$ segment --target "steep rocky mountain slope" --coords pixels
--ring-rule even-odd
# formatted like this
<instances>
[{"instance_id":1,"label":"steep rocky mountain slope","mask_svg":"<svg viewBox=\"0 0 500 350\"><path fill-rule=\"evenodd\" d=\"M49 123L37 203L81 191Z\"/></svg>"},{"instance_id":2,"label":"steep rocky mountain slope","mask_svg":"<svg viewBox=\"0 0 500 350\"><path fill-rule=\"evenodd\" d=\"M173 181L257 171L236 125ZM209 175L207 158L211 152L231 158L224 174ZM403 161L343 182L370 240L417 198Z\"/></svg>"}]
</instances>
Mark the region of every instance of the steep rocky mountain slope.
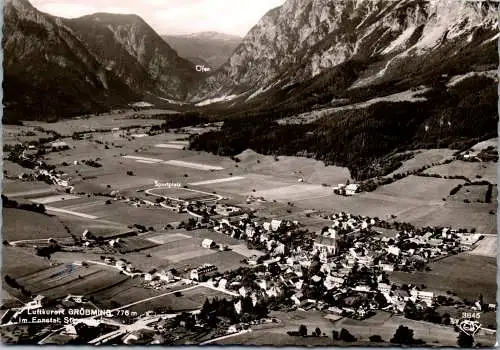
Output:
<instances>
[{"instance_id":1,"label":"steep rocky mountain slope","mask_svg":"<svg viewBox=\"0 0 500 350\"><path fill-rule=\"evenodd\" d=\"M135 15L121 15L102 13L98 13L76 19L64 20L65 24L72 29L76 36L101 60L108 70L113 71L129 85L139 90L147 90L165 97L176 99L183 99L197 77L194 65L190 62L182 58L141 18Z\"/></svg>"},{"instance_id":2,"label":"steep rocky mountain slope","mask_svg":"<svg viewBox=\"0 0 500 350\"><path fill-rule=\"evenodd\" d=\"M197 33L184 35L163 35L162 37L180 56L185 58L196 64L202 64L212 69L215 69L224 64L236 48L242 41L241 37L214 32L201 32Z\"/></svg>"},{"instance_id":3,"label":"steep rocky mountain slope","mask_svg":"<svg viewBox=\"0 0 500 350\"><path fill-rule=\"evenodd\" d=\"M70 31L63 26L60 19L41 13L24 0L6 0L4 8L4 33L3 38L4 60L4 121L23 119L48 119L61 115L68 116L107 109L115 105L121 105L137 96L111 72L107 71L100 63Z\"/></svg>"},{"instance_id":4,"label":"steep rocky mountain slope","mask_svg":"<svg viewBox=\"0 0 500 350\"><path fill-rule=\"evenodd\" d=\"M496 43L498 36L498 1L452 0L288 0L283 5L268 12L249 32L227 62L210 77L192 96L194 100L245 93L246 99L254 92L260 93L269 89L280 88L307 81L313 83L314 79L328 73L337 66L350 62L356 62L356 74L349 87L364 87L403 78L409 75L438 75L446 72L459 74L478 69L485 65L494 65L496 61ZM474 55L481 51L483 59Z\"/></svg>"}]
</instances>

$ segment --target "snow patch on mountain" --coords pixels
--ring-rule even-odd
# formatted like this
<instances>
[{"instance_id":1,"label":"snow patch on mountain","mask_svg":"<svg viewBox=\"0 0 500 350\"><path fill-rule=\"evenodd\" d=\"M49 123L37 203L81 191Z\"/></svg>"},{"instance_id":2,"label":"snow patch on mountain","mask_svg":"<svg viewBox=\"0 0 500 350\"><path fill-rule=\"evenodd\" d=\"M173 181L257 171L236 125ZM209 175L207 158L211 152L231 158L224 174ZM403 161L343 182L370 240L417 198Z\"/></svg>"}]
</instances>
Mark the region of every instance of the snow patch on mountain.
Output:
<instances>
[{"instance_id":1,"label":"snow patch on mountain","mask_svg":"<svg viewBox=\"0 0 500 350\"><path fill-rule=\"evenodd\" d=\"M387 54L392 52L393 51L398 49L402 46L406 44L406 42L410 39L412 35L415 31L417 27L414 25L412 25L402 32L400 36L396 38L393 42L382 51L383 54Z\"/></svg>"},{"instance_id":2,"label":"snow patch on mountain","mask_svg":"<svg viewBox=\"0 0 500 350\"><path fill-rule=\"evenodd\" d=\"M236 98L241 95L234 94L232 95L224 95L219 97L213 98L208 99L200 102L195 105L197 107L209 105L214 103L231 101L232 100Z\"/></svg>"}]
</instances>

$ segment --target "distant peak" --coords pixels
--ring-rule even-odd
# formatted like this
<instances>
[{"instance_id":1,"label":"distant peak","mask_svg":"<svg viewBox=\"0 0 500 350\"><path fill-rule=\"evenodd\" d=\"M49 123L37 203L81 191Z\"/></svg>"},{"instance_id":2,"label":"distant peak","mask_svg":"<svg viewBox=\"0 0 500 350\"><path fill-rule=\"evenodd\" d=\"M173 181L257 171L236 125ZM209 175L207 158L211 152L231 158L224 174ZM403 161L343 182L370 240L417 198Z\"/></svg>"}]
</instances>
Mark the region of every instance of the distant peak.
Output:
<instances>
[{"instance_id":1,"label":"distant peak","mask_svg":"<svg viewBox=\"0 0 500 350\"><path fill-rule=\"evenodd\" d=\"M112 13L101 12L79 17L82 19L88 18L97 21L102 22L106 22L117 23L115 22L124 23L131 22L138 23L136 22L142 23L146 23L143 18L135 14L124 14Z\"/></svg>"},{"instance_id":2,"label":"distant peak","mask_svg":"<svg viewBox=\"0 0 500 350\"><path fill-rule=\"evenodd\" d=\"M221 40L232 40L237 39L241 41L242 37L235 35L223 33L215 31L201 31L203 32L198 32L194 33L177 35L165 35L168 36L173 36L191 38L216 39Z\"/></svg>"}]
</instances>

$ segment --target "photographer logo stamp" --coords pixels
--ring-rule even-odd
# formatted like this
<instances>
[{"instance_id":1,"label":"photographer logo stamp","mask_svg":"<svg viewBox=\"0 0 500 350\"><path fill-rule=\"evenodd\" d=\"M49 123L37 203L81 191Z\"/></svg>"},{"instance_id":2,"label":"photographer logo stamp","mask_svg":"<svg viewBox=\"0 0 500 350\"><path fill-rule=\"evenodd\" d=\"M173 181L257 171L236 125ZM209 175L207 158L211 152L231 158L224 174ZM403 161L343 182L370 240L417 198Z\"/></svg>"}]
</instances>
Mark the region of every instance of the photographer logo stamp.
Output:
<instances>
[{"instance_id":1,"label":"photographer logo stamp","mask_svg":"<svg viewBox=\"0 0 500 350\"><path fill-rule=\"evenodd\" d=\"M479 330L481 328L481 324L477 321L473 320L462 320L459 324L458 326L461 331L466 334L470 336L474 336Z\"/></svg>"}]
</instances>

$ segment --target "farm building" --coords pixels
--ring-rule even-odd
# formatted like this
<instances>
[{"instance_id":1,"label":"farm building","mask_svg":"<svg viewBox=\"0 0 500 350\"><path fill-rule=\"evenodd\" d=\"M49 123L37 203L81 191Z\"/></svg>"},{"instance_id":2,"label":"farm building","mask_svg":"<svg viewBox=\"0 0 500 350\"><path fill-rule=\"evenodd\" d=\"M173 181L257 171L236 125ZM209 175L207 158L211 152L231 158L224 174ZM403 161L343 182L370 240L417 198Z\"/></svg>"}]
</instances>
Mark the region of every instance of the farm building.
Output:
<instances>
[{"instance_id":1,"label":"farm building","mask_svg":"<svg viewBox=\"0 0 500 350\"><path fill-rule=\"evenodd\" d=\"M434 294L433 292L421 291L413 290L409 293L411 293L412 299L422 301L426 303L428 307L431 307L433 302Z\"/></svg>"},{"instance_id":2,"label":"farm building","mask_svg":"<svg viewBox=\"0 0 500 350\"><path fill-rule=\"evenodd\" d=\"M192 270L190 274L190 279L198 281L206 280L209 277L213 275L217 272L217 268L215 265L207 264Z\"/></svg>"},{"instance_id":3,"label":"farm building","mask_svg":"<svg viewBox=\"0 0 500 350\"><path fill-rule=\"evenodd\" d=\"M342 184L338 184L338 186L333 187L333 191L337 194L343 195L346 196L351 196L359 192L359 185L357 184L346 184L348 185Z\"/></svg>"},{"instance_id":4,"label":"farm building","mask_svg":"<svg viewBox=\"0 0 500 350\"><path fill-rule=\"evenodd\" d=\"M350 184L345 187L345 193L347 196L351 196L357 193L359 188L359 185L357 184Z\"/></svg>"},{"instance_id":5,"label":"farm building","mask_svg":"<svg viewBox=\"0 0 500 350\"><path fill-rule=\"evenodd\" d=\"M211 249L216 248L217 245L216 244L213 240L209 239L204 239L202 242L202 247L207 249Z\"/></svg>"},{"instance_id":6,"label":"farm building","mask_svg":"<svg viewBox=\"0 0 500 350\"><path fill-rule=\"evenodd\" d=\"M56 142L52 142L47 145L46 148L50 149L52 151L58 151L67 150L70 148L68 144L66 142L62 141L54 141Z\"/></svg>"}]
</instances>

